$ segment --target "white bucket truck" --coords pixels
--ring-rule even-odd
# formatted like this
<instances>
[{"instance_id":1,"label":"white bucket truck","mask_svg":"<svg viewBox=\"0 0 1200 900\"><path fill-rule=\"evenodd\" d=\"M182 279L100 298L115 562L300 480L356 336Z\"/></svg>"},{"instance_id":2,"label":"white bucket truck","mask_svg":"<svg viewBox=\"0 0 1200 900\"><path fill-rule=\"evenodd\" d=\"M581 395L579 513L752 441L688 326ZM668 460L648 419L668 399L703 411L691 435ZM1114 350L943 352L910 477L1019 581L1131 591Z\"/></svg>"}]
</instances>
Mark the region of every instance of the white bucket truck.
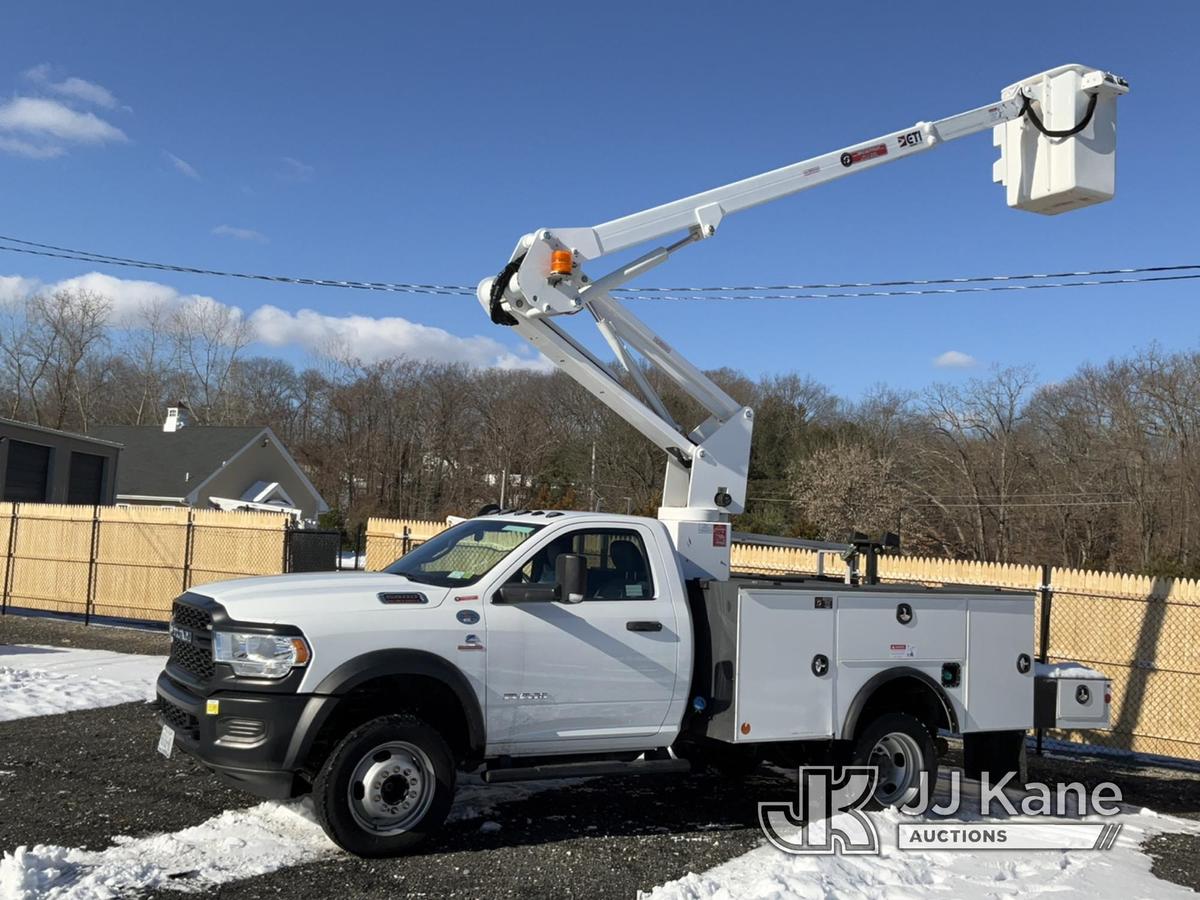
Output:
<instances>
[{"instance_id":1,"label":"white bucket truck","mask_svg":"<svg viewBox=\"0 0 1200 900\"><path fill-rule=\"evenodd\" d=\"M946 141L991 129L1002 153L994 171L1013 207L1052 215L1112 197L1117 99L1128 85L1110 73L1070 64L1007 87L999 100L590 228L543 229L524 235L503 272L480 283L479 298L495 323L510 327L667 453L666 479L658 518L550 511L499 511L460 522L376 574L303 574L202 585L177 599L173 609L171 658L158 684L165 753L179 746L231 783L268 798L312 792L318 817L334 841L361 855L400 854L440 826L450 806L457 772L480 769L488 782L567 776L675 772L703 762L733 774L764 758L878 765L878 805L900 804L915 794L921 773L936 773L939 733L963 736L968 773L1019 769L1025 731L1034 726L1107 727L1110 696L1106 680L1065 678L1035 686L1032 595L978 589L839 583L825 579L734 578L730 570L731 518L744 508L753 416L609 294L684 248L715 236L730 214L931 149ZM709 412L706 421L690 431L674 422L641 367L657 367ZM558 325L555 318L585 312L594 319L621 372L614 371ZM601 277L588 277L585 263L660 239L667 243Z\"/></svg>"}]
</instances>

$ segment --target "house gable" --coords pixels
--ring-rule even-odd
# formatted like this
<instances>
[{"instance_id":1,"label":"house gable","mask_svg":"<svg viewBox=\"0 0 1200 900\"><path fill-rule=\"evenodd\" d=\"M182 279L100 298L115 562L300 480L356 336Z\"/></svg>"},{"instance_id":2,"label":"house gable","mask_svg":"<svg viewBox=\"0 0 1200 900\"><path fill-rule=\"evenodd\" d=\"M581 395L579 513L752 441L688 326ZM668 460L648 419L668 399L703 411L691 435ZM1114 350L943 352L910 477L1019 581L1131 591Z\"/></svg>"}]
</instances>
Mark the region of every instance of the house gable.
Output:
<instances>
[{"instance_id":1,"label":"house gable","mask_svg":"<svg viewBox=\"0 0 1200 900\"><path fill-rule=\"evenodd\" d=\"M191 489L186 498L188 505L207 505L210 497L241 498L258 483L278 485L278 491L291 500L290 505L300 509L305 518L314 517L328 510L328 506L270 428L265 428L208 477Z\"/></svg>"}]
</instances>

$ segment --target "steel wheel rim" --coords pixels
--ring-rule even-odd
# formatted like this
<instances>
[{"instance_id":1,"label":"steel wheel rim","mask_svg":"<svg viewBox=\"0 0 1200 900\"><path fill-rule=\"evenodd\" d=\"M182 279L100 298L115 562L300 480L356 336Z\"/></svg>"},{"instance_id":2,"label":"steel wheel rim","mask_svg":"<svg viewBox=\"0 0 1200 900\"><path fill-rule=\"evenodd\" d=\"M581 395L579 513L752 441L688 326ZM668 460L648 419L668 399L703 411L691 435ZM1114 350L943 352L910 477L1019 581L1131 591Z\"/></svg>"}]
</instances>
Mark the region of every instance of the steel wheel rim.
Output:
<instances>
[{"instance_id":1,"label":"steel wheel rim","mask_svg":"<svg viewBox=\"0 0 1200 900\"><path fill-rule=\"evenodd\" d=\"M416 745L402 741L391 741L379 745L363 755L352 774L347 789L347 798L352 816L363 829L379 835L392 835L405 832L420 822L432 804L436 787L436 776L432 762L426 753Z\"/></svg>"},{"instance_id":2,"label":"steel wheel rim","mask_svg":"<svg viewBox=\"0 0 1200 900\"><path fill-rule=\"evenodd\" d=\"M882 736L872 749L868 764L877 768L879 775L874 799L883 806L903 805L918 793L920 774L923 768L923 754L916 740L901 731Z\"/></svg>"}]
</instances>

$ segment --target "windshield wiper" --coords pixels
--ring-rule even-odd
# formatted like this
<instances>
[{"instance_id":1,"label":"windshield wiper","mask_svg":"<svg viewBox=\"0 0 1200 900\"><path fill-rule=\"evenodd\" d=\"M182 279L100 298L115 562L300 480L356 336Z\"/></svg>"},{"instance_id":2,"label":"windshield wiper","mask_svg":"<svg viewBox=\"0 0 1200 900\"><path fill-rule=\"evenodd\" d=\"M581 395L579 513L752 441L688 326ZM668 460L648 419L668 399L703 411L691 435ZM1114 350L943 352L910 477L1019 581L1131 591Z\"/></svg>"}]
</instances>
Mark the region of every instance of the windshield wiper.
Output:
<instances>
[{"instance_id":1,"label":"windshield wiper","mask_svg":"<svg viewBox=\"0 0 1200 900\"><path fill-rule=\"evenodd\" d=\"M402 571L394 571L390 574L405 578L415 583L427 584L437 586L446 586L440 585L436 576L420 575L422 574Z\"/></svg>"}]
</instances>

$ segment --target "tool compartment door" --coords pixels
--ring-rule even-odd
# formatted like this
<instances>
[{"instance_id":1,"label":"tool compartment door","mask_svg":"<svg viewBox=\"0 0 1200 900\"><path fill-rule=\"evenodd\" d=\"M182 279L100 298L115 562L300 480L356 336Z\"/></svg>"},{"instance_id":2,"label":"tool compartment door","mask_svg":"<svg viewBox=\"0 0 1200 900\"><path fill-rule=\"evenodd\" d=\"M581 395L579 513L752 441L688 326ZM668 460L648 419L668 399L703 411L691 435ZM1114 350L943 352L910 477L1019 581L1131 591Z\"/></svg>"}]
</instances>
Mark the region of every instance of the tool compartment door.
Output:
<instances>
[{"instance_id":1,"label":"tool compartment door","mask_svg":"<svg viewBox=\"0 0 1200 900\"><path fill-rule=\"evenodd\" d=\"M969 653L965 670L967 714L961 724L963 732L976 731L1023 730L1033 726L1034 696L1034 673L1031 667L1021 670L1017 660L1024 654L1027 659L1033 654L1034 598L1030 595L1022 597L970 597L968 602L969 618Z\"/></svg>"},{"instance_id":2,"label":"tool compartment door","mask_svg":"<svg viewBox=\"0 0 1200 900\"><path fill-rule=\"evenodd\" d=\"M735 678L735 714L734 741L745 742L826 738L833 734L835 634L836 612L833 592L806 592L774 589L742 590L739 597L737 672ZM813 661L819 654L827 660L820 674L815 673Z\"/></svg>"},{"instance_id":3,"label":"tool compartment door","mask_svg":"<svg viewBox=\"0 0 1200 900\"><path fill-rule=\"evenodd\" d=\"M838 597L839 662L860 663L867 662L900 665L905 663L959 661L964 660L966 639L966 598L939 592L846 591ZM901 615L901 606L908 615Z\"/></svg>"}]
</instances>

